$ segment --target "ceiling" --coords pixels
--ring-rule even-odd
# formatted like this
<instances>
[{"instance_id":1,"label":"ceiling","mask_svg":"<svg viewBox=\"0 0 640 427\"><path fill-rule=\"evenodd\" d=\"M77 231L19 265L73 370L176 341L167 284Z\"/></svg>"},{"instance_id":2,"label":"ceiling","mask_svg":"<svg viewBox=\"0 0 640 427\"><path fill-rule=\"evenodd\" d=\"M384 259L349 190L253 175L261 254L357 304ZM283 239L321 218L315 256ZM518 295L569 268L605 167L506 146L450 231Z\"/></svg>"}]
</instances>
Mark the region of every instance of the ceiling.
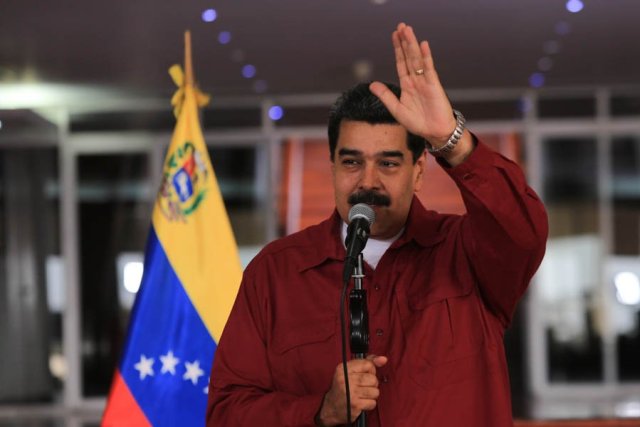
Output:
<instances>
[{"instance_id":1,"label":"ceiling","mask_svg":"<svg viewBox=\"0 0 640 427\"><path fill-rule=\"evenodd\" d=\"M235 0L74 0L3 0L0 4L0 92L15 83L31 82L58 83L123 90L129 93L166 97L175 90L167 72L169 66L183 60L183 30L191 29L196 77L204 91L221 96L256 95L256 84L260 94L281 94L339 92L360 79L395 80L390 34L397 22L403 20L414 26L419 37L430 41L439 73L446 88L523 88L529 86L529 76L538 70L540 59L546 56L552 67L544 73L546 87L566 86L631 85L640 83L640 4L639 0L584 0L584 9L578 13L567 12L564 0ZM256 76L250 79L243 78L240 71L245 63L256 66ZM208 8L216 8L217 20L205 23L200 16ZM231 32L231 42L223 46L218 42L219 31Z\"/></svg>"}]
</instances>

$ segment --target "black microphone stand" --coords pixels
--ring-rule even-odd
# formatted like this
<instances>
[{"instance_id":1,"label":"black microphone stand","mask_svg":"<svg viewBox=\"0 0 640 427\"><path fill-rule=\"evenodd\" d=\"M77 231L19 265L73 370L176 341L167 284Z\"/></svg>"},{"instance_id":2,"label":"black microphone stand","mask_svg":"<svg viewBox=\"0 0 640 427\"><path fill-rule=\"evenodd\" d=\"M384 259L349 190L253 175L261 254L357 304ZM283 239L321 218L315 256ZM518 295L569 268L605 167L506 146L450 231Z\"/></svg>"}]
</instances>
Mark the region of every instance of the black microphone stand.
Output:
<instances>
[{"instance_id":1,"label":"black microphone stand","mask_svg":"<svg viewBox=\"0 0 640 427\"><path fill-rule=\"evenodd\" d=\"M356 359L364 359L369 350L369 334L368 315L366 293L362 286L362 282L364 277L363 270L363 256L361 252L357 257L357 262L352 275L354 279L354 289L350 292L349 299L349 309L351 325L350 332L350 336L351 350ZM363 411L355 421L356 427L366 427L366 413Z\"/></svg>"}]
</instances>

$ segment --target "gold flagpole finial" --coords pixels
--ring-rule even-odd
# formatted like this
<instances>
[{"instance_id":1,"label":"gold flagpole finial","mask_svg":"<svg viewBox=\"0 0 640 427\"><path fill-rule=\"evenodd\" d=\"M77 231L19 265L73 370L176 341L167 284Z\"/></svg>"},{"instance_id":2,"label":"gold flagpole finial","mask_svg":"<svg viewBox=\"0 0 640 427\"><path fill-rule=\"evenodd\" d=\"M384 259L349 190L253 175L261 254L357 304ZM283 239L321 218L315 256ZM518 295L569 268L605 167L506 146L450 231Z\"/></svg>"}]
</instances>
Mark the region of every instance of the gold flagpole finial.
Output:
<instances>
[{"instance_id":1,"label":"gold flagpole finial","mask_svg":"<svg viewBox=\"0 0 640 427\"><path fill-rule=\"evenodd\" d=\"M195 86L195 81L192 62L191 43L191 36L188 29L185 33L185 44L184 73L181 66L176 64L169 68L169 73L178 89L173 96L171 102L174 108L174 114L176 118L180 115L185 98L186 92L186 88L190 88L195 96L197 106L202 107L208 104L210 99L209 95L202 92Z\"/></svg>"}]
</instances>

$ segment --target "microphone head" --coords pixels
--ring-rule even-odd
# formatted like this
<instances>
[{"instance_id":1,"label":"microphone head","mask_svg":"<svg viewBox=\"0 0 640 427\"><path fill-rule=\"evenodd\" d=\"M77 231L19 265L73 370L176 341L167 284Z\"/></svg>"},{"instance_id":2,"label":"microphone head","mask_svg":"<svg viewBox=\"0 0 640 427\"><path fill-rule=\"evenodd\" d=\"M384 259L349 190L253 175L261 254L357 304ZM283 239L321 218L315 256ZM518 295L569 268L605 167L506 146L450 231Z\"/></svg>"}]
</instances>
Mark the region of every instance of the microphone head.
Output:
<instances>
[{"instance_id":1,"label":"microphone head","mask_svg":"<svg viewBox=\"0 0 640 427\"><path fill-rule=\"evenodd\" d=\"M349 224L355 219L359 217L363 218L367 220L370 226L372 226L375 220L375 213L373 209L368 205L364 203L358 203L352 207L349 211L348 216Z\"/></svg>"}]
</instances>

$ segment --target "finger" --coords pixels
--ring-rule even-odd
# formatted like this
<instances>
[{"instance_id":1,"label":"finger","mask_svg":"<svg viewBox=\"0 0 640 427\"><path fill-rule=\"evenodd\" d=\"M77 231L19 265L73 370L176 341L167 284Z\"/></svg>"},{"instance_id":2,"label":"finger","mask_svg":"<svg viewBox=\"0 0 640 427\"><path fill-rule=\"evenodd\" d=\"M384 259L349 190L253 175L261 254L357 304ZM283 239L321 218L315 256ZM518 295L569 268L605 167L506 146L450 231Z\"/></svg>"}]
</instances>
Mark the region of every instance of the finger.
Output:
<instances>
[{"instance_id":1,"label":"finger","mask_svg":"<svg viewBox=\"0 0 640 427\"><path fill-rule=\"evenodd\" d=\"M367 373L364 374L360 373L349 374L349 379L351 384L355 386L362 387L378 387L379 383L378 379L375 374Z\"/></svg>"},{"instance_id":2,"label":"finger","mask_svg":"<svg viewBox=\"0 0 640 427\"><path fill-rule=\"evenodd\" d=\"M351 406L352 408L351 412L352 414L352 422L355 422L359 415L364 411L369 411L374 410L378 403L374 400L367 400L363 401L356 405L352 404Z\"/></svg>"},{"instance_id":3,"label":"finger","mask_svg":"<svg viewBox=\"0 0 640 427\"><path fill-rule=\"evenodd\" d=\"M436 73L435 67L432 54L429 45L427 41L422 41L420 44L420 48L423 61L425 65L425 73Z\"/></svg>"},{"instance_id":4,"label":"finger","mask_svg":"<svg viewBox=\"0 0 640 427\"><path fill-rule=\"evenodd\" d=\"M396 113L400 105L400 103L398 99L395 95L385 84L378 82L373 82L369 87L370 91L376 96L377 96L393 116L397 119Z\"/></svg>"},{"instance_id":5,"label":"finger","mask_svg":"<svg viewBox=\"0 0 640 427\"><path fill-rule=\"evenodd\" d=\"M364 359L353 360L349 361L347 365L349 377L351 378L353 374L371 374L375 375L376 368L372 361Z\"/></svg>"},{"instance_id":6,"label":"finger","mask_svg":"<svg viewBox=\"0 0 640 427\"><path fill-rule=\"evenodd\" d=\"M400 34L401 45L406 59L407 67L409 69L409 73L412 74L416 72L416 70L422 69L424 70L426 66L424 63L420 46L411 26L406 26Z\"/></svg>"},{"instance_id":7,"label":"finger","mask_svg":"<svg viewBox=\"0 0 640 427\"><path fill-rule=\"evenodd\" d=\"M368 387L366 388L360 388L351 393L351 399L356 407L360 407L362 409L361 403L364 401L371 400L376 401L380 396L380 390L376 388L372 387Z\"/></svg>"},{"instance_id":8,"label":"finger","mask_svg":"<svg viewBox=\"0 0 640 427\"><path fill-rule=\"evenodd\" d=\"M384 356L376 356L372 361L377 368L379 368L387 364L388 360L388 358Z\"/></svg>"},{"instance_id":9,"label":"finger","mask_svg":"<svg viewBox=\"0 0 640 427\"><path fill-rule=\"evenodd\" d=\"M361 407L362 411L370 411L375 409L377 405L377 400L372 399L368 399L366 400L362 400Z\"/></svg>"},{"instance_id":10,"label":"finger","mask_svg":"<svg viewBox=\"0 0 640 427\"><path fill-rule=\"evenodd\" d=\"M379 389L375 388L359 389L356 393L351 393L351 405L354 410L358 411L367 410L371 410L376 407L378 398L380 397L380 393Z\"/></svg>"},{"instance_id":11,"label":"finger","mask_svg":"<svg viewBox=\"0 0 640 427\"><path fill-rule=\"evenodd\" d=\"M362 374L370 374L375 376L376 368L374 364L371 360L361 359L354 359L347 362L347 373L350 379L355 376ZM344 381L344 370L342 362L335 368L334 375L334 380L342 382Z\"/></svg>"},{"instance_id":12,"label":"finger","mask_svg":"<svg viewBox=\"0 0 640 427\"><path fill-rule=\"evenodd\" d=\"M353 399L357 401L360 400L378 399L380 395L380 389L373 387L360 387L355 389L353 393L351 394Z\"/></svg>"},{"instance_id":13,"label":"finger","mask_svg":"<svg viewBox=\"0 0 640 427\"><path fill-rule=\"evenodd\" d=\"M407 65L404 52L401 43L398 30L397 30L392 33L392 45L393 43L397 71L399 79L401 79L409 74L410 72Z\"/></svg>"},{"instance_id":14,"label":"finger","mask_svg":"<svg viewBox=\"0 0 640 427\"><path fill-rule=\"evenodd\" d=\"M381 356L373 354L366 355L366 359L372 361L376 367L380 367L385 365L386 364L388 360L386 356Z\"/></svg>"}]
</instances>

